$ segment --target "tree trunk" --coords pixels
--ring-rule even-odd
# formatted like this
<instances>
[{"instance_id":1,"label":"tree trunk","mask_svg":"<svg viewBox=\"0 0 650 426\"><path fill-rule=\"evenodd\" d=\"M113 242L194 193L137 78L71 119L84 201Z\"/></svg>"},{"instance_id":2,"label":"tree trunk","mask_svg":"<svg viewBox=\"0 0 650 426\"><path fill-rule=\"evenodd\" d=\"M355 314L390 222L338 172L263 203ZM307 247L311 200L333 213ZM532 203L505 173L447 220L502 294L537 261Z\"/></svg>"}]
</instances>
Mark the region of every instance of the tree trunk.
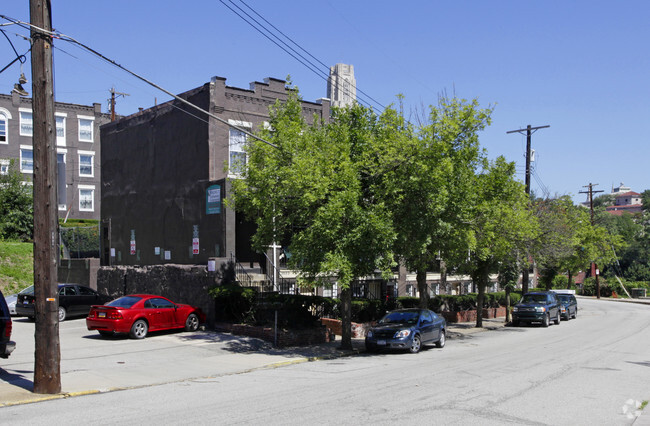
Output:
<instances>
[{"instance_id":1,"label":"tree trunk","mask_svg":"<svg viewBox=\"0 0 650 426\"><path fill-rule=\"evenodd\" d=\"M444 292L443 294L447 294L447 270L446 263L444 260L440 260L440 285Z\"/></svg>"},{"instance_id":2,"label":"tree trunk","mask_svg":"<svg viewBox=\"0 0 650 426\"><path fill-rule=\"evenodd\" d=\"M418 269L416 273L416 279L418 288L419 296L419 307L422 309L428 309L429 301L430 297L426 281L426 269Z\"/></svg>"},{"instance_id":3,"label":"tree trunk","mask_svg":"<svg viewBox=\"0 0 650 426\"><path fill-rule=\"evenodd\" d=\"M352 345L351 318L351 288L349 285L342 288L341 292L340 301L341 305L342 335L341 344L340 348L343 349L349 350L353 349Z\"/></svg>"},{"instance_id":4,"label":"tree trunk","mask_svg":"<svg viewBox=\"0 0 650 426\"><path fill-rule=\"evenodd\" d=\"M571 289L572 285L571 286L572 275L571 271L568 271L567 275L568 275L567 285L567 289Z\"/></svg>"}]
</instances>

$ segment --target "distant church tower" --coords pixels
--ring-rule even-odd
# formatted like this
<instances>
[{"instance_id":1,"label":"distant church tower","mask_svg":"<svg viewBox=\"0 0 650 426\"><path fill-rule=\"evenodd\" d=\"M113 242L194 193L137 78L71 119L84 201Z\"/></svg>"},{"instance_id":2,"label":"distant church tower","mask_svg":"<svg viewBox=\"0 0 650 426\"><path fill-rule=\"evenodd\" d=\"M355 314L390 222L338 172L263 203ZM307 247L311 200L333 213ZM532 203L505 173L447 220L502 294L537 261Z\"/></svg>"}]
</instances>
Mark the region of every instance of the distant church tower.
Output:
<instances>
[{"instance_id":1,"label":"distant church tower","mask_svg":"<svg viewBox=\"0 0 650 426\"><path fill-rule=\"evenodd\" d=\"M342 107L352 105L356 100L356 81L354 77L354 66L340 63L330 68L330 72L328 80L327 92L327 96L331 101L331 106Z\"/></svg>"}]
</instances>

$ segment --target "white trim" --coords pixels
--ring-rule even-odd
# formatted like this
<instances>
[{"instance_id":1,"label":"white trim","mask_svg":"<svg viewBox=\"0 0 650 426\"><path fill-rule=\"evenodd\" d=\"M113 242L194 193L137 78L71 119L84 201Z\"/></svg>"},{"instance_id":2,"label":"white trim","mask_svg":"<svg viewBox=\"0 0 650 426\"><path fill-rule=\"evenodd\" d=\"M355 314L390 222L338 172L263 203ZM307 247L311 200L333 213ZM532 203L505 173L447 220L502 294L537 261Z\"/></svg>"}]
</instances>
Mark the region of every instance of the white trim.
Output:
<instances>
[{"instance_id":1,"label":"white trim","mask_svg":"<svg viewBox=\"0 0 650 426\"><path fill-rule=\"evenodd\" d=\"M19 112L26 112L33 113L33 110L30 108L26 108L20 107L19 110Z\"/></svg>"},{"instance_id":2,"label":"white trim","mask_svg":"<svg viewBox=\"0 0 650 426\"><path fill-rule=\"evenodd\" d=\"M251 122L236 120L229 119L228 122L228 124L239 127L252 128L252 124Z\"/></svg>"},{"instance_id":3,"label":"white trim","mask_svg":"<svg viewBox=\"0 0 650 426\"><path fill-rule=\"evenodd\" d=\"M21 113L31 114L32 117L31 122L31 133L24 133L23 130L23 122L22 115L23 114L19 114L19 135L24 136L33 137L33 132L34 128L33 121L33 113L31 109L24 109L22 108L18 110Z\"/></svg>"},{"instance_id":4,"label":"white trim","mask_svg":"<svg viewBox=\"0 0 650 426\"><path fill-rule=\"evenodd\" d=\"M67 154L67 148L63 148L57 147L57 155L58 153Z\"/></svg>"},{"instance_id":5,"label":"white trim","mask_svg":"<svg viewBox=\"0 0 650 426\"><path fill-rule=\"evenodd\" d=\"M80 189L91 189L93 190L97 187L94 185L80 185L82 184L76 186Z\"/></svg>"},{"instance_id":6,"label":"white trim","mask_svg":"<svg viewBox=\"0 0 650 426\"><path fill-rule=\"evenodd\" d=\"M81 154L86 155L90 155L94 156L95 155L95 151L91 151L79 150L77 151L81 156Z\"/></svg>"},{"instance_id":7,"label":"white trim","mask_svg":"<svg viewBox=\"0 0 650 426\"><path fill-rule=\"evenodd\" d=\"M68 118L67 117L68 113L66 112L55 112L55 116L59 116Z\"/></svg>"},{"instance_id":8,"label":"white trim","mask_svg":"<svg viewBox=\"0 0 650 426\"><path fill-rule=\"evenodd\" d=\"M79 205L78 203L79 209L79 211L91 212L95 210L94 208L95 194L95 186L93 185L78 185ZM92 198L91 197L92 208L82 208L82 204L81 206L82 201L81 192L83 190L89 190L93 192L91 192Z\"/></svg>"},{"instance_id":9,"label":"white trim","mask_svg":"<svg viewBox=\"0 0 650 426\"><path fill-rule=\"evenodd\" d=\"M82 142L94 143L95 130L94 126L95 122L95 118L94 117L77 115L77 121L78 129L77 136L79 141ZM86 120L91 122L90 127L91 134L91 138L87 139L82 138L81 135L81 131L82 129L81 124L81 120Z\"/></svg>"},{"instance_id":10,"label":"white trim","mask_svg":"<svg viewBox=\"0 0 650 426\"><path fill-rule=\"evenodd\" d=\"M12 119L12 116L9 110L5 109L7 108L0 107L0 114L6 115L7 119Z\"/></svg>"},{"instance_id":11,"label":"white trim","mask_svg":"<svg viewBox=\"0 0 650 426\"><path fill-rule=\"evenodd\" d=\"M83 119L95 121L95 117L93 116L87 116L81 115L77 115L78 120L79 119Z\"/></svg>"}]
</instances>

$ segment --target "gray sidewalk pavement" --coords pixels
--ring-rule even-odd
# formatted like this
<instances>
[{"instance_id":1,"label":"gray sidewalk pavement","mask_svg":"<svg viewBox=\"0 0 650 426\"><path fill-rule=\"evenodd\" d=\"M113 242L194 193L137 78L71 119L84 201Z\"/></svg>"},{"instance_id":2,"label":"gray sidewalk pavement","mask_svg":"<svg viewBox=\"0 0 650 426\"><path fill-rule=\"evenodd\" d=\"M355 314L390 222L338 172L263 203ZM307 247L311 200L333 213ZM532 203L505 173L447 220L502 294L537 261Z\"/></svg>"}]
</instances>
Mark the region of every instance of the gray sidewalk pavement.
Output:
<instances>
[{"instance_id":1,"label":"gray sidewalk pavement","mask_svg":"<svg viewBox=\"0 0 650 426\"><path fill-rule=\"evenodd\" d=\"M82 370L61 370L62 392L57 394L38 394L31 391L33 384L28 380L6 372L0 380L0 407L121 390L132 388L138 388L207 377L216 377L244 373L260 369L277 368L292 364L358 355L365 352L364 339L353 339L353 350L340 350L340 335L335 341L311 346L287 348L274 348L269 344L258 339L208 331L215 335L215 340L231 345L240 345L247 348L246 353L232 353L212 358L206 358L205 364L190 366L179 366L178 371L167 375L165 381L142 372L135 370L109 372L90 369ZM502 328L505 324L503 318L483 319L483 328L476 328L474 323L448 323L448 341L452 342L456 339L465 338L473 334Z\"/></svg>"}]
</instances>

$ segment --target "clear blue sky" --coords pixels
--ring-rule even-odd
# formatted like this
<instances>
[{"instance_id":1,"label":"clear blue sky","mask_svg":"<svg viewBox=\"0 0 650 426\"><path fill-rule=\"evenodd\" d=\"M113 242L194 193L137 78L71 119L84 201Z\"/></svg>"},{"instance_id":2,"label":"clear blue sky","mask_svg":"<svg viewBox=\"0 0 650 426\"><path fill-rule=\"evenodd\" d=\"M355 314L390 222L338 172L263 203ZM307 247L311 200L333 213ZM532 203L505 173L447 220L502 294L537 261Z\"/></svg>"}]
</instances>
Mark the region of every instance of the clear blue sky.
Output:
<instances>
[{"instance_id":1,"label":"clear blue sky","mask_svg":"<svg viewBox=\"0 0 650 426\"><path fill-rule=\"evenodd\" d=\"M536 153L532 188L537 194L570 195L579 203L586 198L578 193L590 182L607 192L622 182L639 192L650 188L650 141L645 129L650 118L650 2L644 0L620 1L581 0L539 1L454 1L244 0L252 8L324 64L346 63L354 65L358 88L384 106L396 101L396 94L405 95L405 113L414 115L446 93L467 99L478 98L482 106L495 106L492 125L481 134L481 142L492 158L501 155L517 163L518 177L524 181L525 136L505 132L531 126L551 125L533 134L532 145ZM213 75L227 78L227 85L247 88L250 82L268 77L283 78L290 74L306 101L326 97L326 81L276 46L217 0L172 1L164 0L65 1L52 1L54 29L72 37L170 91L180 93L208 82ZM127 115L170 98L69 43L55 42L55 100L83 104L101 103L105 112L111 87L130 96L118 99L117 113ZM29 0L3 1L0 14L29 22ZM18 63L0 74L0 92L9 94L21 70ZM3 26L19 53L24 53L29 45L13 33L28 34L23 28ZM0 69L15 57L8 41L0 35ZM31 81L29 61L23 67ZM326 74L329 70L319 64L319 71Z\"/></svg>"}]
</instances>

